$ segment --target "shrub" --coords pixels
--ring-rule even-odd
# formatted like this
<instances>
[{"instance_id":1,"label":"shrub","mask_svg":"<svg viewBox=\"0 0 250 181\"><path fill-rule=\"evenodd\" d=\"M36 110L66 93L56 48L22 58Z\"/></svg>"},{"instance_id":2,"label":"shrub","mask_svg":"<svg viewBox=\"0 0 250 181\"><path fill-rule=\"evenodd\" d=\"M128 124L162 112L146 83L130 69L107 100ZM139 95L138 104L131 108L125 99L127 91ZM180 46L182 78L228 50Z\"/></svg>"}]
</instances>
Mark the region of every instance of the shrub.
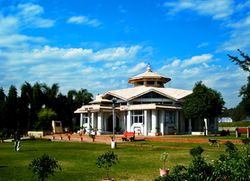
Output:
<instances>
[{"instance_id":1,"label":"shrub","mask_svg":"<svg viewBox=\"0 0 250 181\"><path fill-rule=\"evenodd\" d=\"M162 161L163 165L162 169L166 169L166 164L168 157L168 153L167 152L163 152L160 156L160 161Z\"/></svg>"},{"instance_id":2,"label":"shrub","mask_svg":"<svg viewBox=\"0 0 250 181\"><path fill-rule=\"evenodd\" d=\"M97 158L96 163L97 167L100 168L104 168L105 172L106 170L106 175L108 179L110 178L109 173L112 166L118 163L118 156L112 151L108 151L104 153Z\"/></svg>"},{"instance_id":3,"label":"shrub","mask_svg":"<svg viewBox=\"0 0 250 181\"><path fill-rule=\"evenodd\" d=\"M219 127L249 127L250 126L250 122L248 121L236 121L238 122L233 122L223 123L219 123Z\"/></svg>"},{"instance_id":4,"label":"shrub","mask_svg":"<svg viewBox=\"0 0 250 181\"><path fill-rule=\"evenodd\" d=\"M249 147L245 147L244 151L240 151L232 142L225 143L226 147L226 152L220 155L218 160L217 160L211 164L206 161L202 155L203 150L201 147L197 147L190 150L190 153L193 157L191 164L187 167L180 165L176 165L170 173L169 175L162 177L157 178L156 181L173 181L177 180L178 181L185 180L189 181L198 180L219 180L224 181L228 180L232 181L245 180L250 180L250 171L249 173L250 168Z\"/></svg>"},{"instance_id":5,"label":"shrub","mask_svg":"<svg viewBox=\"0 0 250 181\"><path fill-rule=\"evenodd\" d=\"M33 174L37 176L39 178L37 179L43 181L50 175L54 175L55 170L59 169L60 170L61 170L61 166L57 163L59 162L54 158L53 158L46 154L43 154L42 156L35 159L29 164L29 168L32 170Z\"/></svg>"},{"instance_id":6,"label":"shrub","mask_svg":"<svg viewBox=\"0 0 250 181\"><path fill-rule=\"evenodd\" d=\"M224 145L226 145L226 152L225 154L221 154L219 160L215 162L214 167L213 177L217 179L218 180L250 180L250 171L249 173L250 167L250 159L248 155L249 147L248 147L243 151L239 151L236 146L232 143L228 142Z\"/></svg>"}]
</instances>

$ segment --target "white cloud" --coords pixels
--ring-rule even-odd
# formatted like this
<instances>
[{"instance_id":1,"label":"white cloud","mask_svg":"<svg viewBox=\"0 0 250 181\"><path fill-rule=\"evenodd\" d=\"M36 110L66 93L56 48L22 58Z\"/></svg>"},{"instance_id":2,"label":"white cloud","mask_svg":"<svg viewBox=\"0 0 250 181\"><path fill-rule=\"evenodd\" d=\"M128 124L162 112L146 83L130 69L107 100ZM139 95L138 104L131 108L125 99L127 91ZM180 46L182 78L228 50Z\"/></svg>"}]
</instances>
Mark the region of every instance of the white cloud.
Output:
<instances>
[{"instance_id":1,"label":"white cloud","mask_svg":"<svg viewBox=\"0 0 250 181\"><path fill-rule=\"evenodd\" d=\"M167 87L179 88L184 89L192 89L195 83L202 80L205 85L221 92L223 97L226 102L226 107L231 107L236 106L240 100L238 96L239 90L241 86L245 84L247 74L240 69L235 67L233 64L229 66L225 67L220 66L215 64L215 62L211 59L208 58L214 56L210 54L204 54L210 56L203 56L198 55L185 60L175 59L171 61L167 64L162 66L158 71L160 73L168 77L172 78L172 81L168 83ZM184 64L189 61L197 59L193 57L200 57L198 59L202 60L202 57L204 61L207 60L206 62L199 61L194 61L193 63L201 62L194 67L193 68L192 64Z\"/></svg>"},{"instance_id":2,"label":"white cloud","mask_svg":"<svg viewBox=\"0 0 250 181\"><path fill-rule=\"evenodd\" d=\"M89 19L88 17L84 16L74 16L70 17L67 21L68 23L77 24L82 24L89 25L94 27L98 27L102 24L101 23L98 19Z\"/></svg>"},{"instance_id":3,"label":"white cloud","mask_svg":"<svg viewBox=\"0 0 250 181\"><path fill-rule=\"evenodd\" d=\"M85 74L89 74L93 72L94 71L92 67L85 67L83 70L83 71Z\"/></svg>"},{"instance_id":4,"label":"white cloud","mask_svg":"<svg viewBox=\"0 0 250 181\"><path fill-rule=\"evenodd\" d=\"M164 6L170 8L169 11L170 14L175 14L181 11L187 10L191 10L201 15L210 16L214 19L223 19L228 17L232 15L233 11L233 1L231 0L222 0L224 1L218 0L204 0L200 1L194 0L180 0L176 1L173 1L164 3Z\"/></svg>"},{"instance_id":5,"label":"white cloud","mask_svg":"<svg viewBox=\"0 0 250 181\"><path fill-rule=\"evenodd\" d=\"M143 68L144 70L147 65L146 63L142 62L137 64L136 65L128 70L129 73L138 73L139 71L139 73L143 71Z\"/></svg>"},{"instance_id":6,"label":"white cloud","mask_svg":"<svg viewBox=\"0 0 250 181\"><path fill-rule=\"evenodd\" d=\"M96 61L118 61L130 59L133 59L137 54L141 48L140 46L136 45L135 46L127 47L123 47L109 48L95 52L92 57L90 57L91 60Z\"/></svg>"},{"instance_id":7,"label":"white cloud","mask_svg":"<svg viewBox=\"0 0 250 181\"><path fill-rule=\"evenodd\" d=\"M197 48L203 48L208 46L210 44L207 42L203 42L199 44L198 43Z\"/></svg>"},{"instance_id":8,"label":"white cloud","mask_svg":"<svg viewBox=\"0 0 250 181\"><path fill-rule=\"evenodd\" d=\"M20 4L16 6L9 7L9 11L5 11L9 13L6 13L0 12L0 47L7 48L15 48L19 49L28 48L31 44L36 43L45 43L46 39L42 37L35 37L27 35L21 34L20 31L21 33L24 29L31 28L46 28L50 27L54 25L54 20L42 18L42 13L44 12L43 8L39 5L29 3L27 4Z\"/></svg>"},{"instance_id":9,"label":"white cloud","mask_svg":"<svg viewBox=\"0 0 250 181\"><path fill-rule=\"evenodd\" d=\"M189 59L187 59L183 60L182 66L184 67L192 65L199 64L209 61L212 59L213 55L209 54L204 54L202 55L194 56Z\"/></svg>"},{"instance_id":10,"label":"white cloud","mask_svg":"<svg viewBox=\"0 0 250 181\"><path fill-rule=\"evenodd\" d=\"M23 35L17 34L11 34L13 35L5 36L0 37L0 47L8 48L12 48L21 49L27 47L29 43L42 43L47 41L42 37L35 37Z\"/></svg>"},{"instance_id":11,"label":"white cloud","mask_svg":"<svg viewBox=\"0 0 250 181\"><path fill-rule=\"evenodd\" d=\"M222 44L218 49L218 51L228 50L229 51L235 51L238 49L242 49L249 48L250 46L250 15L247 15L246 17L238 21L233 23L229 23L227 26L231 28L232 28L229 39Z\"/></svg>"},{"instance_id":12,"label":"white cloud","mask_svg":"<svg viewBox=\"0 0 250 181\"><path fill-rule=\"evenodd\" d=\"M12 83L19 87L26 81L33 83L37 81L44 82L48 84L57 83L62 87L61 91L66 91L70 89L79 89L83 87L94 93L101 93L111 89L126 87L127 85L126 81L121 81L133 75L127 71L133 68L127 66L137 58L137 53L143 48L137 45L126 47L114 47L95 51L91 49L77 48L66 48L52 47L47 45L42 47L29 50L29 47L18 51L16 48L12 48L7 51L1 52L0 75L3 75L0 81L1 85L7 90L9 88L4 86ZM106 83L113 79L115 83ZM85 80L82 84L79 80ZM121 56L120 61L119 60L119 55ZM97 62L98 66L95 66ZM106 82L104 84L100 82Z\"/></svg>"},{"instance_id":13,"label":"white cloud","mask_svg":"<svg viewBox=\"0 0 250 181\"><path fill-rule=\"evenodd\" d=\"M36 4L28 3L26 4L19 4L17 7L17 12L16 17L18 17L21 24L24 26L31 28L48 28L54 26L55 21L51 19L46 19L41 17L44 12L44 10L42 6Z\"/></svg>"},{"instance_id":14,"label":"white cloud","mask_svg":"<svg viewBox=\"0 0 250 181\"><path fill-rule=\"evenodd\" d=\"M19 12L20 10L19 15L30 17L28 16L33 16L42 14L44 12L43 8L39 5L34 4L30 3L26 3L28 4L20 4L16 7L19 9Z\"/></svg>"},{"instance_id":15,"label":"white cloud","mask_svg":"<svg viewBox=\"0 0 250 181\"><path fill-rule=\"evenodd\" d=\"M0 13L0 36L4 36L7 35L12 34L18 31L19 25L18 19L16 17L12 16L2 16Z\"/></svg>"}]
</instances>

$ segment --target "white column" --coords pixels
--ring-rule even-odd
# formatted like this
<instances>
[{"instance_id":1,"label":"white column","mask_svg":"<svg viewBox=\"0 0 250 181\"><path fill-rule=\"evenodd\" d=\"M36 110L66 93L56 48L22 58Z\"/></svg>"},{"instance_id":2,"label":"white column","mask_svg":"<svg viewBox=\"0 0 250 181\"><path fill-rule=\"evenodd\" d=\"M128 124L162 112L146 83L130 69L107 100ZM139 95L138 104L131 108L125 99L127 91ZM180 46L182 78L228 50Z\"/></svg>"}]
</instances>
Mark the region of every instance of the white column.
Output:
<instances>
[{"instance_id":1,"label":"white column","mask_svg":"<svg viewBox=\"0 0 250 181\"><path fill-rule=\"evenodd\" d=\"M103 131L107 131L107 124L106 115L104 112L102 115L102 119Z\"/></svg>"},{"instance_id":2,"label":"white column","mask_svg":"<svg viewBox=\"0 0 250 181\"><path fill-rule=\"evenodd\" d=\"M147 114L147 110L144 110L144 135L147 136L148 134L148 123Z\"/></svg>"},{"instance_id":3,"label":"white column","mask_svg":"<svg viewBox=\"0 0 250 181\"><path fill-rule=\"evenodd\" d=\"M151 133L156 133L156 125L157 127L156 122L156 110L152 110L152 120L151 118L152 125L151 123L152 127Z\"/></svg>"},{"instance_id":4,"label":"white column","mask_svg":"<svg viewBox=\"0 0 250 181\"><path fill-rule=\"evenodd\" d=\"M160 131L162 134L162 135L166 134L164 132L164 110L160 110Z\"/></svg>"},{"instance_id":5,"label":"white column","mask_svg":"<svg viewBox=\"0 0 250 181\"><path fill-rule=\"evenodd\" d=\"M192 132L192 128L191 119L189 119L189 126L188 127L190 135Z\"/></svg>"},{"instance_id":6,"label":"white column","mask_svg":"<svg viewBox=\"0 0 250 181\"><path fill-rule=\"evenodd\" d=\"M179 133L179 112L180 111L176 110L176 118L175 116L176 120L176 125L175 123L176 127L176 133Z\"/></svg>"},{"instance_id":7,"label":"white column","mask_svg":"<svg viewBox=\"0 0 250 181\"><path fill-rule=\"evenodd\" d=\"M130 132L131 130L131 112L129 109L127 116L127 131Z\"/></svg>"},{"instance_id":8,"label":"white column","mask_svg":"<svg viewBox=\"0 0 250 181\"><path fill-rule=\"evenodd\" d=\"M206 137L208 134L208 122L206 118L204 120L205 128L204 133Z\"/></svg>"},{"instance_id":9,"label":"white column","mask_svg":"<svg viewBox=\"0 0 250 181\"><path fill-rule=\"evenodd\" d=\"M92 129L93 129L95 125L94 122L94 112L92 112L91 115L91 125Z\"/></svg>"},{"instance_id":10,"label":"white column","mask_svg":"<svg viewBox=\"0 0 250 181\"><path fill-rule=\"evenodd\" d=\"M126 117L126 112L123 112L123 120L124 118L123 123L123 128L121 129L127 130L127 126Z\"/></svg>"},{"instance_id":11,"label":"white column","mask_svg":"<svg viewBox=\"0 0 250 181\"><path fill-rule=\"evenodd\" d=\"M97 123L98 121L97 125L98 133L100 134L102 131L102 112L98 112L98 116L97 120L98 118Z\"/></svg>"},{"instance_id":12,"label":"white column","mask_svg":"<svg viewBox=\"0 0 250 181\"><path fill-rule=\"evenodd\" d=\"M81 113L80 116L80 129L83 125L83 113Z\"/></svg>"},{"instance_id":13,"label":"white column","mask_svg":"<svg viewBox=\"0 0 250 181\"><path fill-rule=\"evenodd\" d=\"M88 124L87 129L87 131L90 132L90 126L91 128L90 124L91 126L90 122L91 122L90 112L88 112L88 121L87 126Z\"/></svg>"}]
</instances>

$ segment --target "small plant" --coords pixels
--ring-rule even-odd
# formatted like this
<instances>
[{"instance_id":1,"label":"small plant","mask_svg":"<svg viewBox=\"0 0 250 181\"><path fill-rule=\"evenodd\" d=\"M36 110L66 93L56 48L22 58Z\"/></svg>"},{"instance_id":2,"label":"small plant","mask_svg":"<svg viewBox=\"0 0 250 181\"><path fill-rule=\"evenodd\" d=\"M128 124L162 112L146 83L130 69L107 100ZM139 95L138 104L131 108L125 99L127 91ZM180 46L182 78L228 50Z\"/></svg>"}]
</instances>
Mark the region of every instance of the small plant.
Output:
<instances>
[{"instance_id":1,"label":"small plant","mask_svg":"<svg viewBox=\"0 0 250 181\"><path fill-rule=\"evenodd\" d=\"M111 141L115 141L115 136L112 135L111 137L110 135Z\"/></svg>"},{"instance_id":2,"label":"small plant","mask_svg":"<svg viewBox=\"0 0 250 181\"><path fill-rule=\"evenodd\" d=\"M104 153L97 158L96 163L97 167L99 168L103 168L106 172L106 176L109 180L110 178L109 173L112 166L118 163L118 156L112 151L108 151Z\"/></svg>"},{"instance_id":3,"label":"small plant","mask_svg":"<svg viewBox=\"0 0 250 181\"><path fill-rule=\"evenodd\" d=\"M121 132L121 127L117 126L116 125L115 130L117 133Z\"/></svg>"},{"instance_id":4,"label":"small plant","mask_svg":"<svg viewBox=\"0 0 250 181\"><path fill-rule=\"evenodd\" d=\"M96 141L95 140L96 134L95 134L92 132L90 132L89 135L90 138L92 138L92 142Z\"/></svg>"},{"instance_id":5,"label":"small plant","mask_svg":"<svg viewBox=\"0 0 250 181\"><path fill-rule=\"evenodd\" d=\"M194 157L202 156L200 155L203 153L204 149L202 147L198 146L198 147L193 148L190 150L190 154Z\"/></svg>"},{"instance_id":6,"label":"small plant","mask_svg":"<svg viewBox=\"0 0 250 181\"><path fill-rule=\"evenodd\" d=\"M44 181L50 175L54 175L55 170L59 169L60 170L61 170L61 166L59 165L57 160L54 158L53 158L46 154L43 154L42 156L35 159L29 164L29 168L32 170L33 174L37 176L38 178L38 180Z\"/></svg>"},{"instance_id":7,"label":"small plant","mask_svg":"<svg viewBox=\"0 0 250 181\"><path fill-rule=\"evenodd\" d=\"M163 166L162 169L166 169L166 164L168 157L168 153L167 152L163 152L160 156L160 162L161 160L163 165L161 166Z\"/></svg>"}]
</instances>

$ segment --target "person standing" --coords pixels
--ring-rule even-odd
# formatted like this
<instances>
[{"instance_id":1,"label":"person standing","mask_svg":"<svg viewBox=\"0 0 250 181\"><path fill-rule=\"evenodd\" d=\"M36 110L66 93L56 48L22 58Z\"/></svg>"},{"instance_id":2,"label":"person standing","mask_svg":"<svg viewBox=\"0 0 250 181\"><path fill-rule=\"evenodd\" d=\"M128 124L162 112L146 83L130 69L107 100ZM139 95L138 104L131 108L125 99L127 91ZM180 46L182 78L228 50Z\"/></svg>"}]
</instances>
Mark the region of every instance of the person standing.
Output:
<instances>
[{"instance_id":1,"label":"person standing","mask_svg":"<svg viewBox=\"0 0 250 181\"><path fill-rule=\"evenodd\" d=\"M15 147L15 151L17 151L17 153L20 149L20 131L18 130L16 131L15 131L14 135Z\"/></svg>"}]
</instances>

